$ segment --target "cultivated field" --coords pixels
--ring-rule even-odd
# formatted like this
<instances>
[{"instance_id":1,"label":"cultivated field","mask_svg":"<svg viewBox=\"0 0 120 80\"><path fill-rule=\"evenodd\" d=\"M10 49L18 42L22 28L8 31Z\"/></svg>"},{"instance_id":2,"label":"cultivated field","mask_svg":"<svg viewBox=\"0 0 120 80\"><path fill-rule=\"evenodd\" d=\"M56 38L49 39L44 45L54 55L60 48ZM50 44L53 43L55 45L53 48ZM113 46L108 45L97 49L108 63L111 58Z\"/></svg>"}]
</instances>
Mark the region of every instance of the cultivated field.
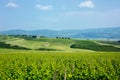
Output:
<instances>
[{"instance_id":1,"label":"cultivated field","mask_svg":"<svg viewBox=\"0 0 120 80\"><path fill-rule=\"evenodd\" d=\"M42 52L40 51L36 51L16 50L0 49L0 79L3 80L7 80L5 79L12 80L17 79L21 80L25 79L24 80L28 79L31 80L35 79L34 80L42 79L40 80L52 80L50 79L57 80L71 80L75 79L77 80L82 79L86 79L86 80L90 79L95 80L101 79L102 80L119 80L120 78L120 52L108 52L110 53L104 52L64 52L60 51L54 52L55 51L50 52L46 51Z\"/></svg>"},{"instance_id":2,"label":"cultivated field","mask_svg":"<svg viewBox=\"0 0 120 80\"><path fill-rule=\"evenodd\" d=\"M1 36L0 39L0 80L49 80L120 80L120 52L119 45L115 46L110 44L97 43L99 42L92 40L84 40L64 39L53 39L48 38L32 39L30 40L22 38L18 38L6 36ZM103 46L106 49L102 49Z\"/></svg>"}]
</instances>

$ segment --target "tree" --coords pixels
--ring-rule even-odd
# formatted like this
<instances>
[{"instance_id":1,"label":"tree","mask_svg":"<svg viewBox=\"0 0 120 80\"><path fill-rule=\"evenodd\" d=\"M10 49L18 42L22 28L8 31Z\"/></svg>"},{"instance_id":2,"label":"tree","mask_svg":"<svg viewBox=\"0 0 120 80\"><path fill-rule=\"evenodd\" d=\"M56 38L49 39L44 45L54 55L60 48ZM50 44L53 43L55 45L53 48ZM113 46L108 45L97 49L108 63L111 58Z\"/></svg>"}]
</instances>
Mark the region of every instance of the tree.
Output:
<instances>
[{"instance_id":1,"label":"tree","mask_svg":"<svg viewBox=\"0 0 120 80\"><path fill-rule=\"evenodd\" d=\"M118 43L120 43L120 40L118 40Z\"/></svg>"},{"instance_id":2,"label":"tree","mask_svg":"<svg viewBox=\"0 0 120 80\"><path fill-rule=\"evenodd\" d=\"M56 37L57 40L59 37Z\"/></svg>"},{"instance_id":3,"label":"tree","mask_svg":"<svg viewBox=\"0 0 120 80\"><path fill-rule=\"evenodd\" d=\"M67 38L70 39L70 37Z\"/></svg>"},{"instance_id":4,"label":"tree","mask_svg":"<svg viewBox=\"0 0 120 80\"><path fill-rule=\"evenodd\" d=\"M37 36L32 36L32 38L37 38Z\"/></svg>"},{"instance_id":5,"label":"tree","mask_svg":"<svg viewBox=\"0 0 120 80\"><path fill-rule=\"evenodd\" d=\"M65 39L63 36L62 39Z\"/></svg>"}]
</instances>

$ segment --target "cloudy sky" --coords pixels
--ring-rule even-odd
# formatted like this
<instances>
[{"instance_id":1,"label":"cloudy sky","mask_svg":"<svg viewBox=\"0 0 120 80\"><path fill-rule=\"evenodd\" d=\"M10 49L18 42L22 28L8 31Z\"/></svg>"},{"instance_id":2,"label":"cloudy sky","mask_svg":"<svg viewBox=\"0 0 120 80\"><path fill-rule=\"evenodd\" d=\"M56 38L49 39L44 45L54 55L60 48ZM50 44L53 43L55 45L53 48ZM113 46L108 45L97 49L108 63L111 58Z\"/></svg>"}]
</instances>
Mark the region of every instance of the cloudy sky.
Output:
<instances>
[{"instance_id":1,"label":"cloudy sky","mask_svg":"<svg viewBox=\"0 0 120 80\"><path fill-rule=\"evenodd\" d=\"M112 27L116 27L120 26L120 0L0 0L0 30L5 30L18 29L29 30L48 29L54 30L73 29L84 29L93 28Z\"/></svg>"}]
</instances>

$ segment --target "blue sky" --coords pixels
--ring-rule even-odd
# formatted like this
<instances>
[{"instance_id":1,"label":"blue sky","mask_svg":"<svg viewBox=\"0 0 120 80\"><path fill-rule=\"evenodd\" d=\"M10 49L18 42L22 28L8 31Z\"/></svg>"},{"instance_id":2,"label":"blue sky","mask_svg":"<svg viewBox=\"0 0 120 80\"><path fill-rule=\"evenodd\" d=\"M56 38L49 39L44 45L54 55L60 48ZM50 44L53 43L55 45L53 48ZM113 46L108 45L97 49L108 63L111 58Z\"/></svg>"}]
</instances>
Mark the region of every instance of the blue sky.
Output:
<instances>
[{"instance_id":1,"label":"blue sky","mask_svg":"<svg viewBox=\"0 0 120 80\"><path fill-rule=\"evenodd\" d=\"M5 30L18 29L29 30L48 29L54 30L73 29L83 29L94 28L113 27L119 27L120 25L120 0L0 0L0 30Z\"/></svg>"}]
</instances>

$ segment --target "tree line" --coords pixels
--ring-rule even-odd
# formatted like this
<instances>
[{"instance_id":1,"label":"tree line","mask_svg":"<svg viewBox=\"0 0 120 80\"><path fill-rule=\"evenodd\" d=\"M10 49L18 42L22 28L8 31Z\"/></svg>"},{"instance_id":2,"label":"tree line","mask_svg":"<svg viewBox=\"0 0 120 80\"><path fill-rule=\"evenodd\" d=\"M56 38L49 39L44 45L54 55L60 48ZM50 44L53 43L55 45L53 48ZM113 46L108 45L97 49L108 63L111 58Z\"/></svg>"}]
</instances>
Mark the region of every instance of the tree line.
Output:
<instances>
[{"instance_id":1,"label":"tree line","mask_svg":"<svg viewBox=\"0 0 120 80\"><path fill-rule=\"evenodd\" d=\"M56 39L72 39L69 37L58 37L57 35Z\"/></svg>"},{"instance_id":2,"label":"tree line","mask_svg":"<svg viewBox=\"0 0 120 80\"><path fill-rule=\"evenodd\" d=\"M28 39L32 39L43 38L47 38L45 36L41 36L31 35L7 35L9 36L13 36L17 38L21 38Z\"/></svg>"}]
</instances>

